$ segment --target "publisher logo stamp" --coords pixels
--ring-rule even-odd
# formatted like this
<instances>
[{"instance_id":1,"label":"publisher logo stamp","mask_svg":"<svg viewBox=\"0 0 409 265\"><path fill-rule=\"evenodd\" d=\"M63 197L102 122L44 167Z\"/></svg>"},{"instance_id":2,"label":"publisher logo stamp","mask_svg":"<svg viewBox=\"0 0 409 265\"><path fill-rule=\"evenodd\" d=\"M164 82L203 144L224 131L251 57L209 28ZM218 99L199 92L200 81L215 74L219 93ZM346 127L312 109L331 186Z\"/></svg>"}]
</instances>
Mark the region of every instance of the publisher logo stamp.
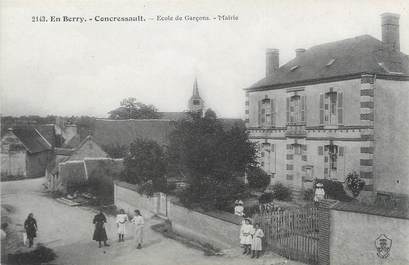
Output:
<instances>
[{"instance_id":1,"label":"publisher logo stamp","mask_svg":"<svg viewBox=\"0 0 409 265\"><path fill-rule=\"evenodd\" d=\"M392 240L385 235L386 234L381 234L375 241L375 245L377 252L377 256L384 259L385 258L386 258L390 255L390 251L392 246Z\"/></svg>"}]
</instances>

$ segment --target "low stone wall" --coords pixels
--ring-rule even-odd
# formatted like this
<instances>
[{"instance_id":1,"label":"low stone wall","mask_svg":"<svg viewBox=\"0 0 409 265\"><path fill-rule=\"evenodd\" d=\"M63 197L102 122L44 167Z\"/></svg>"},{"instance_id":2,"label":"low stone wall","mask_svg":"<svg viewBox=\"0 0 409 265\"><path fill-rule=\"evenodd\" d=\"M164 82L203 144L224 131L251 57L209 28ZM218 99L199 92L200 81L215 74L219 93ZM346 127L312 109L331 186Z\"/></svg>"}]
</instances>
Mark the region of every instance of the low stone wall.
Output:
<instances>
[{"instance_id":1,"label":"low stone wall","mask_svg":"<svg viewBox=\"0 0 409 265\"><path fill-rule=\"evenodd\" d=\"M132 214L135 209L141 210L144 216L149 215L158 214L159 204L159 198L157 195L149 197L142 195L137 192L137 186L123 182L115 182L114 187L114 201L116 208L123 209L127 212Z\"/></svg>"},{"instance_id":2,"label":"low stone wall","mask_svg":"<svg viewBox=\"0 0 409 265\"><path fill-rule=\"evenodd\" d=\"M358 209L354 207L343 205L335 205L330 211L330 241L330 265L368 264L397 265L409 264L409 219L400 213L394 213L390 211L383 211L379 209ZM380 253L376 246L379 241L383 236L382 235L386 236L386 246L390 247L389 251L385 250Z\"/></svg>"},{"instance_id":3,"label":"low stone wall","mask_svg":"<svg viewBox=\"0 0 409 265\"><path fill-rule=\"evenodd\" d=\"M190 210L180 205L174 203L170 203L168 217L172 224L172 229L179 234L199 241L205 243L209 243L214 246L222 249L235 247L239 247L239 234L241 222L241 218L228 213L210 212L201 212Z\"/></svg>"},{"instance_id":4,"label":"low stone wall","mask_svg":"<svg viewBox=\"0 0 409 265\"><path fill-rule=\"evenodd\" d=\"M135 185L128 184L124 182L115 182L115 204L117 208L121 208L128 212L133 212L134 208L142 210L142 215L147 216L157 214L167 218L171 222L173 231L181 235L196 240L202 243L208 243L221 249L239 247L239 234L241 222L241 218L230 213L213 211L214 212L203 212L190 210L164 196L164 194L156 194L152 197L147 197L138 193Z\"/></svg>"}]
</instances>

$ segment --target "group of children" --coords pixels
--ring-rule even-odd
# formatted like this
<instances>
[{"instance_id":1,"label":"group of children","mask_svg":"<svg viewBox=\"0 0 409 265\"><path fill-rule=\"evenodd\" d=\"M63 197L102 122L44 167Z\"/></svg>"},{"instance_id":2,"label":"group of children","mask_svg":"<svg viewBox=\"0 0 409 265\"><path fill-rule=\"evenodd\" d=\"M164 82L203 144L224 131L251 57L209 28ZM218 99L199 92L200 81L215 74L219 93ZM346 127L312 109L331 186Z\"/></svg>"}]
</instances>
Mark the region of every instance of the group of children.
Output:
<instances>
[{"instance_id":1,"label":"group of children","mask_svg":"<svg viewBox=\"0 0 409 265\"><path fill-rule=\"evenodd\" d=\"M242 255L250 255L252 254L251 258L259 258L260 253L262 250L262 239L264 236L264 231L260 228L259 224L252 225L252 222L250 218L243 218L242 225L240 231L240 243L244 250ZM243 202L240 200L236 200L235 203L234 214L239 216L244 217L244 211Z\"/></svg>"},{"instance_id":2,"label":"group of children","mask_svg":"<svg viewBox=\"0 0 409 265\"><path fill-rule=\"evenodd\" d=\"M118 242L124 242L124 238L126 233L126 225L129 221L134 227L134 238L135 244L138 249L142 248L143 238L143 234L144 220L139 210L134 210L135 214L133 218L129 220L128 216L122 208L116 218L116 222L118 235ZM102 247L102 241L104 244L104 246L110 246L107 243L108 237L105 228L105 224L107 220L105 216L101 210L94 218L93 222L95 226L94 234L92 239L99 242L99 247Z\"/></svg>"},{"instance_id":3,"label":"group of children","mask_svg":"<svg viewBox=\"0 0 409 265\"><path fill-rule=\"evenodd\" d=\"M245 218L240 230L240 243L244 249L243 254L244 255L251 255L251 258L259 258L260 254L262 250L262 238L264 237L264 233L262 229L260 228L259 224L252 225L251 221L249 218Z\"/></svg>"}]
</instances>

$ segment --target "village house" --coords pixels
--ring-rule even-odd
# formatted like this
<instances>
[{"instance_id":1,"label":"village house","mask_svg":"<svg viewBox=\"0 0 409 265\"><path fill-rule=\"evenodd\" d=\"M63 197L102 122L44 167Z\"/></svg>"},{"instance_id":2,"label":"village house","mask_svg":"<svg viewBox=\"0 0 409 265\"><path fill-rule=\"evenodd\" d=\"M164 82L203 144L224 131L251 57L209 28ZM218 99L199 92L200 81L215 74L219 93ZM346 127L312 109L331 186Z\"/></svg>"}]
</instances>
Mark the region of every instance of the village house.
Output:
<instances>
[{"instance_id":1,"label":"village house","mask_svg":"<svg viewBox=\"0 0 409 265\"><path fill-rule=\"evenodd\" d=\"M363 194L374 195L388 194L396 196L409 195L409 133L409 108L407 102L409 98L409 57L400 51L399 28L399 14L384 13L382 17L382 40L366 35L319 45L306 49L296 49L295 58L280 66L278 49L266 49L266 76L247 89L245 106L246 124L252 141L259 145L259 160L262 167L271 177L271 183L280 182L292 187L296 196L301 196L301 191L311 187L311 182L315 177L343 181L349 172L357 171L366 183Z\"/></svg>"},{"instance_id":2,"label":"village house","mask_svg":"<svg viewBox=\"0 0 409 265\"><path fill-rule=\"evenodd\" d=\"M22 128L9 129L7 133L1 138L1 172L2 176L22 176L31 178L34 177L40 177L45 175L45 170L49 160L51 159L53 146L39 131L39 130L33 127L20 127ZM46 135L51 137L51 133ZM43 128L43 132L47 131Z\"/></svg>"},{"instance_id":3,"label":"village house","mask_svg":"<svg viewBox=\"0 0 409 265\"><path fill-rule=\"evenodd\" d=\"M54 153L55 155L53 160L48 164L46 173L47 179L46 186L50 191L65 190L67 188L65 184L69 183L84 182L87 180L86 168L84 168L86 159L103 159L108 158L107 153L94 141L93 136L89 135L76 147L72 149L66 148L55 148Z\"/></svg>"}]
</instances>

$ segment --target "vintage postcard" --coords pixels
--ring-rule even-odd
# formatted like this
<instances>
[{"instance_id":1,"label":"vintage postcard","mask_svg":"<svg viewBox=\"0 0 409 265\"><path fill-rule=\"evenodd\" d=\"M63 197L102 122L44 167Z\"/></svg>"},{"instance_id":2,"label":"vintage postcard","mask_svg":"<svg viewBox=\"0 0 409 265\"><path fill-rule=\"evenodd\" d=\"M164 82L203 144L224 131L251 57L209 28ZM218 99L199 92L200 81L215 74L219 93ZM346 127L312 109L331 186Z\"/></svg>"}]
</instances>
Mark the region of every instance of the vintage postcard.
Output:
<instances>
[{"instance_id":1,"label":"vintage postcard","mask_svg":"<svg viewBox=\"0 0 409 265\"><path fill-rule=\"evenodd\" d=\"M186 0L2 0L0 4L1 230L1 264L38 265L139 264L150 265L231 264L394 265L409 264L409 0L351 0L257 0L190 1Z\"/></svg>"}]
</instances>

